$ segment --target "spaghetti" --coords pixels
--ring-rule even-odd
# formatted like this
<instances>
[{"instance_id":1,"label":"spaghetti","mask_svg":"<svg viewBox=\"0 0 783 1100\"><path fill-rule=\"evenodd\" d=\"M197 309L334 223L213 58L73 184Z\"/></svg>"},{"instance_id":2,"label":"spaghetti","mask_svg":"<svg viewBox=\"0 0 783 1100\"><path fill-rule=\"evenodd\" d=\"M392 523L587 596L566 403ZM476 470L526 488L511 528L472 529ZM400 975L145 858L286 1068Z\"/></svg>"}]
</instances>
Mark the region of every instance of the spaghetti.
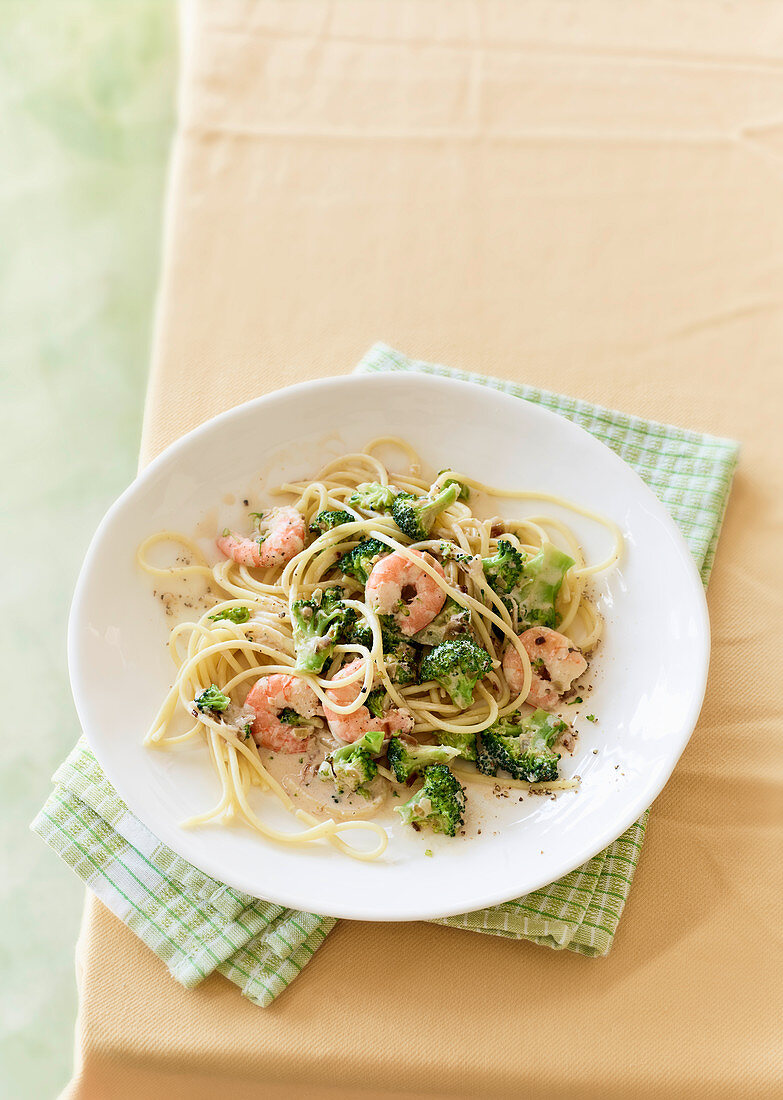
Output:
<instances>
[{"instance_id":1,"label":"spaghetti","mask_svg":"<svg viewBox=\"0 0 783 1100\"><path fill-rule=\"evenodd\" d=\"M340 746L356 741L363 728L382 729L385 745L393 728L406 744L475 744L476 736L518 719L548 674L539 657L531 657L525 630L548 640L551 634L567 644L566 654L589 654L601 637L603 621L584 591L591 576L615 563L622 553L623 536L615 523L558 497L533 491L495 489L454 470L442 471L433 484L423 479L420 458L404 440L383 438L325 465L313 481L284 483L274 493L292 498L289 505L256 515L256 534L248 539L225 530L217 541L223 556L211 565L192 538L166 530L148 537L137 550L138 564L153 577L201 578L222 598L195 622L180 623L170 632L169 651L176 669L175 680L144 742L161 750L204 739L222 790L216 806L186 824L239 819L278 844L299 845L325 840L357 860L377 860L387 847L387 831L367 815L384 801L361 789L369 810L353 801L345 812L312 813L296 805L291 791L264 762L262 749L276 748L270 732L283 729L283 745L308 745L306 769ZM387 647L390 627L418 661L444 641L434 630L451 608L444 632L456 631L484 654L486 673L478 677L468 705L458 703L442 679L403 678ZM612 537L611 550L599 564L588 565L575 534L560 519L542 514L519 519L479 518L468 503L472 491L483 497L556 504L605 527ZM296 608L313 606L338 584L342 614L357 628L330 640L323 667L303 668L296 635ZM551 594L550 625L544 629L541 607L531 608L484 564L505 553L528 569L551 552L561 564L557 581L538 587ZM438 498L448 500L419 538L405 533L395 518L397 497L418 504ZM251 806L250 791L256 786L273 794L304 827L295 832L274 829ZM174 543L185 553L187 562L164 569L149 562L149 550L162 541ZM362 545L376 550L369 577L345 564ZM382 446L393 446L405 457L405 471L392 473L376 454ZM273 698L273 689L312 699L312 717ZM415 578L415 585L399 583L400 596L390 610L384 602L396 576ZM385 710L370 724L365 702L381 691ZM396 775L381 764L373 790L390 789ZM461 759L454 770L461 779L483 778ZM369 483L385 505L373 507L361 494ZM369 834L370 846L348 843L357 830ZM184 733L173 728L184 712L194 720ZM558 790L575 784L559 778L543 785ZM428 625L411 634L412 612ZM324 514L340 517L323 523Z\"/></svg>"}]
</instances>

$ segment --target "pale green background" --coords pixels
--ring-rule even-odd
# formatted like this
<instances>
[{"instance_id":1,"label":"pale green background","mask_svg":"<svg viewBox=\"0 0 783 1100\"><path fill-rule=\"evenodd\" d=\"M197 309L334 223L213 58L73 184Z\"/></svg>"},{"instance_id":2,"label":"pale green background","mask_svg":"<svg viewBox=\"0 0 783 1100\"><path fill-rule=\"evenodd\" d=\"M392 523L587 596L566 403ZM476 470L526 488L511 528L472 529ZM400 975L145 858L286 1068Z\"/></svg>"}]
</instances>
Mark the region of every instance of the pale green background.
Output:
<instances>
[{"instance_id":1,"label":"pale green background","mask_svg":"<svg viewBox=\"0 0 783 1100\"><path fill-rule=\"evenodd\" d=\"M177 49L175 5L167 0L0 0L0 356L2 415L0 513L3 517L2 660L4 669L3 746L0 768L4 872L0 877L0 1093L15 1099L54 1097L70 1075L76 1000L72 959L84 894L78 882L26 828L47 794L49 776L75 740L79 731L66 675L65 630L71 592L88 540L106 507L135 473L158 266L165 169L173 122Z\"/></svg>"}]
</instances>

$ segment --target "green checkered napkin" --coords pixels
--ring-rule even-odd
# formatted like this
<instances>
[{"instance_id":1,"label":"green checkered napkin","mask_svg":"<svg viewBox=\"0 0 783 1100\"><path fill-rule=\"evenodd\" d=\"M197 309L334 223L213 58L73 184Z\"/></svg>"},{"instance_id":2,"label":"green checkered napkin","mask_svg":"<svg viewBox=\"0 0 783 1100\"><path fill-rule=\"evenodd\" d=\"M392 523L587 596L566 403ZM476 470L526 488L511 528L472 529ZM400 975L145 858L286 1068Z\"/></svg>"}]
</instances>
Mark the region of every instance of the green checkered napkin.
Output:
<instances>
[{"instance_id":1,"label":"green checkered napkin","mask_svg":"<svg viewBox=\"0 0 783 1100\"><path fill-rule=\"evenodd\" d=\"M244 995L258 1005L268 1006L302 970L334 925L334 918L293 911L240 893L208 877L165 847L134 817L111 787L83 738L54 776L54 791L31 826L76 873L164 961L175 978L190 989L215 969L239 986ZM545 391L413 360L381 344L374 346L357 368L358 372L417 371L474 382L538 403L575 421L609 446L637 471L669 509L686 538L706 585L739 451L735 443L628 416ZM512 902L481 911L442 919L439 923L597 956L609 952L640 854L647 813L605 851L559 881Z\"/></svg>"}]
</instances>

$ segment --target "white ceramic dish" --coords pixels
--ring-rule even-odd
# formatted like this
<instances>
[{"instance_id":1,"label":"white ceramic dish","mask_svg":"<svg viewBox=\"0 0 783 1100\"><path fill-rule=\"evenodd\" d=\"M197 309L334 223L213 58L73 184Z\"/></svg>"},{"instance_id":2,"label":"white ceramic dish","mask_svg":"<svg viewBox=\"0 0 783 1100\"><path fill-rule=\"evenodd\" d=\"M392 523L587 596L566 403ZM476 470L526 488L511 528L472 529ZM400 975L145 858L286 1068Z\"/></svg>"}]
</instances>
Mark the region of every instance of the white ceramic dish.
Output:
<instances>
[{"instance_id":1,"label":"white ceramic dish","mask_svg":"<svg viewBox=\"0 0 783 1100\"><path fill-rule=\"evenodd\" d=\"M599 852L636 820L662 789L692 733L703 698L709 658L709 627L702 585L686 545L659 501L625 463L583 430L538 406L479 386L423 376L341 377L295 386L231 410L182 438L147 468L110 509L92 541L76 588L69 629L69 658L73 690L83 729L108 776L130 808L163 842L210 875L252 895L306 910L355 919L410 920L449 915L509 900L556 879ZM228 493L263 501L259 473L272 485L285 478L312 475L324 461L389 433L408 439L434 471L450 464L487 483L554 492L615 519L626 534L626 553L621 563L596 583L595 593L608 624L595 664L594 689L576 724L580 732L575 755L562 759L562 773L581 776L581 790L557 797L494 798L486 787L469 788L471 837L452 840L393 826L387 855L374 865L353 861L326 844L291 849L272 844L241 825L182 830L178 822L215 804L217 785L203 746L172 754L144 749L142 738L170 682L173 669L164 645L171 623L152 594L153 583L135 567L134 551L144 537L164 527L192 534L199 524L216 532L235 516ZM590 560L596 561L607 547L607 532L569 513ZM257 805L278 827L297 827L272 799L257 791ZM491 510L524 515L542 508L503 502ZM595 725L584 720L588 711L599 717Z\"/></svg>"}]
</instances>

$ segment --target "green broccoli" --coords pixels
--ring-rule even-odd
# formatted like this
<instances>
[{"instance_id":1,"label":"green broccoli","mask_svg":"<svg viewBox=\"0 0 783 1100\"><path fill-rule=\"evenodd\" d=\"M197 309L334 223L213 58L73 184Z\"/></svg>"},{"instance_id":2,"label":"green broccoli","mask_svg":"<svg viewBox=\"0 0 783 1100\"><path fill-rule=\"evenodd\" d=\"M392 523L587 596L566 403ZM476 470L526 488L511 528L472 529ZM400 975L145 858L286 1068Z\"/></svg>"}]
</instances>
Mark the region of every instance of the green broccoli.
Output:
<instances>
[{"instance_id":1,"label":"green broccoli","mask_svg":"<svg viewBox=\"0 0 783 1100\"><path fill-rule=\"evenodd\" d=\"M476 734L472 733L453 732L444 730L436 730L435 733L441 745L452 747L458 750L460 756L465 759L471 761L475 761L477 756L477 739Z\"/></svg>"},{"instance_id":2,"label":"green broccoli","mask_svg":"<svg viewBox=\"0 0 783 1100\"><path fill-rule=\"evenodd\" d=\"M388 644L384 643L384 659L387 672L391 681L401 686L405 686L418 682L418 653L415 647L408 642L398 641Z\"/></svg>"},{"instance_id":3,"label":"green broccoli","mask_svg":"<svg viewBox=\"0 0 783 1100\"><path fill-rule=\"evenodd\" d=\"M413 636L413 641L421 645L435 646L447 640L453 639L470 632L472 615L470 609L461 606L452 597L447 597L442 609L434 619L428 625Z\"/></svg>"},{"instance_id":4,"label":"green broccoli","mask_svg":"<svg viewBox=\"0 0 783 1100\"><path fill-rule=\"evenodd\" d=\"M397 643L408 640L404 634L400 631L399 626L393 615L387 614L378 614L378 618L381 630L383 645L385 650Z\"/></svg>"},{"instance_id":5,"label":"green broccoli","mask_svg":"<svg viewBox=\"0 0 783 1100\"><path fill-rule=\"evenodd\" d=\"M390 512L398 491L390 486L377 483L361 483L347 501L349 505L358 509L384 514Z\"/></svg>"},{"instance_id":6,"label":"green broccoli","mask_svg":"<svg viewBox=\"0 0 783 1100\"><path fill-rule=\"evenodd\" d=\"M516 715L512 718L501 719L488 729L481 733L481 749L478 755L477 768L485 774L495 776L499 768L509 773L514 779L532 782L544 782L557 780L560 754L553 751L552 746L559 735L567 730L569 726L561 719L541 708L526 716Z\"/></svg>"},{"instance_id":7,"label":"green broccoli","mask_svg":"<svg viewBox=\"0 0 783 1100\"><path fill-rule=\"evenodd\" d=\"M464 789L446 764L436 763L426 767L424 771L424 784L412 797L409 801L395 808L395 812L399 813L403 822L418 830L424 826L451 837L455 836L459 827L463 824L466 802Z\"/></svg>"},{"instance_id":8,"label":"green broccoli","mask_svg":"<svg viewBox=\"0 0 783 1100\"><path fill-rule=\"evenodd\" d=\"M387 693L384 687L380 686L371 690L368 695L364 704L367 708L372 716L376 718L383 718L386 707Z\"/></svg>"},{"instance_id":9,"label":"green broccoli","mask_svg":"<svg viewBox=\"0 0 783 1100\"><path fill-rule=\"evenodd\" d=\"M547 541L536 556L525 562L524 573L527 583L523 583L520 593L511 593L519 608L518 616L520 625L541 625L553 628L558 627L559 619L555 605L566 572L575 564L574 560L551 543Z\"/></svg>"},{"instance_id":10,"label":"green broccoli","mask_svg":"<svg viewBox=\"0 0 783 1100\"><path fill-rule=\"evenodd\" d=\"M486 651L467 638L459 638L441 643L428 652L421 663L420 674L423 681L434 680L443 686L455 704L464 709L472 704L475 684L489 672L492 666L492 659Z\"/></svg>"},{"instance_id":11,"label":"green broccoli","mask_svg":"<svg viewBox=\"0 0 783 1100\"><path fill-rule=\"evenodd\" d=\"M210 712L220 713L226 710L231 701L229 697L222 692L216 685L212 684L209 688L203 690L195 696L194 702L196 707L203 712Z\"/></svg>"},{"instance_id":12,"label":"green broccoli","mask_svg":"<svg viewBox=\"0 0 783 1100\"><path fill-rule=\"evenodd\" d=\"M362 585L366 584L370 573L380 557L391 552L391 548L381 541L374 539L368 539L361 542L337 560L336 565L344 574L355 577Z\"/></svg>"},{"instance_id":13,"label":"green broccoli","mask_svg":"<svg viewBox=\"0 0 783 1100\"><path fill-rule=\"evenodd\" d=\"M290 707L285 707L279 712L278 717L279 721L286 725L294 727L316 727L320 725L319 719L313 718L306 718Z\"/></svg>"},{"instance_id":14,"label":"green broccoli","mask_svg":"<svg viewBox=\"0 0 783 1100\"><path fill-rule=\"evenodd\" d=\"M312 672L320 672L326 661L332 654L336 645L343 641L355 621L356 613L342 602L342 589L337 585L324 590L319 600L317 592L312 599L296 600L291 607L292 630L296 654L296 669Z\"/></svg>"},{"instance_id":15,"label":"green broccoli","mask_svg":"<svg viewBox=\"0 0 783 1100\"><path fill-rule=\"evenodd\" d=\"M346 640L346 644L360 645L372 650L373 640L373 633L371 628L365 620L361 620L356 622Z\"/></svg>"},{"instance_id":16,"label":"green broccoli","mask_svg":"<svg viewBox=\"0 0 783 1100\"><path fill-rule=\"evenodd\" d=\"M401 637L391 616L379 615L381 627L383 652L387 671L390 679L394 682L403 686L417 682L418 672L418 654L415 646ZM371 649L373 642L372 630L366 622L359 622L346 640L350 643Z\"/></svg>"},{"instance_id":17,"label":"green broccoli","mask_svg":"<svg viewBox=\"0 0 783 1100\"><path fill-rule=\"evenodd\" d=\"M392 515L399 529L413 541L419 541L427 539L437 516L457 499L460 487L455 483L442 489L433 497L428 494L421 496L402 492L397 495L392 506Z\"/></svg>"},{"instance_id":18,"label":"green broccoli","mask_svg":"<svg viewBox=\"0 0 783 1100\"><path fill-rule=\"evenodd\" d=\"M382 643L385 648L403 639L392 616L381 614L378 617L381 629ZM367 620L359 620L353 628L348 639L351 643L362 645L369 649L373 646L373 632Z\"/></svg>"},{"instance_id":19,"label":"green broccoli","mask_svg":"<svg viewBox=\"0 0 783 1100\"><path fill-rule=\"evenodd\" d=\"M387 756L389 765L399 783L405 783L412 777L430 765L438 763L446 764L454 757L459 755L459 749L438 745L426 745L410 746L397 737L392 737L387 748Z\"/></svg>"},{"instance_id":20,"label":"green broccoli","mask_svg":"<svg viewBox=\"0 0 783 1100\"><path fill-rule=\"evenodd\" d=\"M372 781L377 776L377 765L374 759L382 751L384 736L382 731L373 731L367 733L357 741L340 747L327 755L319 767L317 775L323 780L334 782L338 793L363 791L364 785Z\"/></svg>"},{"instance_id":21,"label":"green broccoli","mask_svg":"<svg viewBox=\"0 0 783 1100\"><path fill-rule=\"evenodd\" d=\"M470 498L470 488L465 484L461 482L455 477L448 477L443 483L443 487L445 488L453 484L457 485L459 489L458 499L462 501L468 501ZM448 468L438 472L438 478L444 473L448 472Z\"/></svg>"},{"instance_id":22,"label":"green broccoli","mask_svg":"<svg viewBox=\"0 0 783 1100\"><path fill-rule=\"evenodd\" d=\"M208 617L212 621L228 620L236 624L242 624L248 621L251 616L250 610L244 606L237 606L239 607L226 608Z\"/></svg>"},{"instance_id":23,"label":"green broccoli","mask_svg":"<svg viewBox=\"0 0 783 1100\"><path fill-rule=\"evenodd\" d=\"M558 620L555 604L565 573L575 563L572 559L548 541L532 559L517 550L506 540L500 540L497 545L497 553L492 557L482 559L482 566L488 582L510 611L517 610L518 626L523 627L536 624L557 628Z\"/></svg>"},{"instance_id":24,"label":"green broccoli","mask_svg":"<svg viewBox=\"0 0 783 1100\"><path fill-rule=\"evenodd\" d=\"M527 556L513 547L511 543L506 540L499 540L497 544L497 550L494 556L482 559L482 567L489 584L496 593L501 596L507 596L519 586L522 578Z\"/></svg>"},{"instance_id":25,"label":"green broccoli","mask_svg":"<svg viewBox=\"0 0 783 1100\"><path fill-rule=\"evenodd\" d=\"M326 510L320 512L314 516L309 526L309 530L313 533L319 535L338 526L348 523L356 522L356 517L344 510L334 510L330 511Z\"/></svg>"}]
</instances>

